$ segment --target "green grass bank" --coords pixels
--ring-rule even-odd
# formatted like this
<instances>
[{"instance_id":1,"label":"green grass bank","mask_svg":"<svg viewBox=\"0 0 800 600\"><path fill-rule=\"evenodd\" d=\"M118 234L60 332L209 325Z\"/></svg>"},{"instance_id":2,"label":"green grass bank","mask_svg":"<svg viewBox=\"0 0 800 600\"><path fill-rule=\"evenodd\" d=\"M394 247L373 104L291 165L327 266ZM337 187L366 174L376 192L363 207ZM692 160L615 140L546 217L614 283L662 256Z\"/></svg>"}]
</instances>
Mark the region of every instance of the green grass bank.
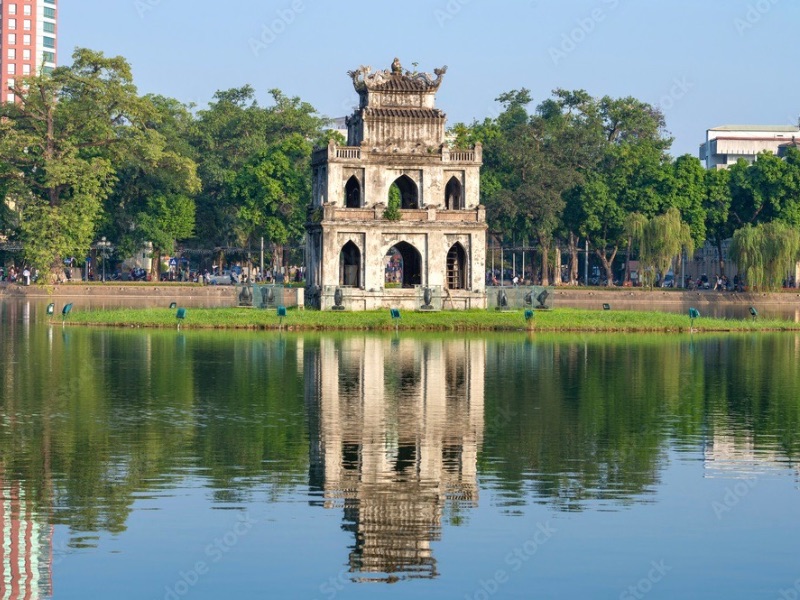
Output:
<instances>
[{"instance_id":1,"label":"green grass bank","mask_svg":"<svg viewBox=\"0 0 800 600\"><path fill-rule=\"evenodd\" d=\"M403 331L514 331L528 329L551 332L686 332L691 329L688 315L673 313L636 311L609 311L566 308L547 311L536 311L532 320L526 323L523 310L496 311L486 310L427 312L401 311L401 317L393 321L388 310L356 312L337 311L288 310L286 317L278 317L276 311L242 308L197 308L186 310L186 318L180 321L181 328L263 330L282 329L300 331L348 330L357 331L390 331L396 328ZM174 309L150 308L146 309L119 309L74 311L67 316L66 323L72 325L159 328L175 328L179 322ZM695 319L693 329L698 332L778 331L800 331L800 323L777 319L737 320L704 318ZM62 318L57 314L51 322L60 323Z\"/></svg>"}]
</instances>

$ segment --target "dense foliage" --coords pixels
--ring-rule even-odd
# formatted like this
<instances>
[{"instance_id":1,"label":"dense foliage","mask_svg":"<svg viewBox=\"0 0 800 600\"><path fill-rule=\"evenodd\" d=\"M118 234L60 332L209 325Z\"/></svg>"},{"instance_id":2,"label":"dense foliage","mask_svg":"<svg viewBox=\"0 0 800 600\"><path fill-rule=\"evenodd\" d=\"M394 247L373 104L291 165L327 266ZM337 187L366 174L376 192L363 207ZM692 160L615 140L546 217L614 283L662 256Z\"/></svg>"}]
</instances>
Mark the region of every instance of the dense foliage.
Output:
<instances>
[{"instance_id":1,"label":"dense foliage","mask_svg":"<svg viewBox=\"0 0 800 600\"><path fill-rule=\"evenodd\" d=\"M311 105L271 89L272 105L260 106L250 85L217 92L206 108L198 110L167 97L138 95L127 61L78 48L71 65L57 68L52 74L21 78L13 90L20 101L0 106L0 222L0 238L23 246L25 263L44 271L70 256L84 256L102 235L112 242L121 258L152 244L155 272L162 254L172 254L176 245L213 255L221 265L227 252L247 253L264 239L275 269L288 262L284 249L299 246L311 191L311 150L337 136ZM556 90L530 112L531 93L523 88L499 95L502 110L496 118L453 126L454 146L483 145L482 195L493 239L536 248L541 261L537 268L543 284L561 281L560 254L569 255L569 283L577 283L579 251L586 243L609 284L629 277L628 260L638 258L642 272L664 275L679 255L708 242L716 245L722 257L723 240L734 238L734 249L753 286L776 287L781 274L767 273L758 261L787 270L799 252L785 230L800 225L800 151L791 146L781 158L765 152L752 166L742 160L727 171L707 170L691 155L672 158L664 117L659 109L634 98L593 97L583 90ZM390 202L385 218L400 218L397 202ZM617 269L622 255L627 259L623 277Z\"/></svg>"}]
</instances>

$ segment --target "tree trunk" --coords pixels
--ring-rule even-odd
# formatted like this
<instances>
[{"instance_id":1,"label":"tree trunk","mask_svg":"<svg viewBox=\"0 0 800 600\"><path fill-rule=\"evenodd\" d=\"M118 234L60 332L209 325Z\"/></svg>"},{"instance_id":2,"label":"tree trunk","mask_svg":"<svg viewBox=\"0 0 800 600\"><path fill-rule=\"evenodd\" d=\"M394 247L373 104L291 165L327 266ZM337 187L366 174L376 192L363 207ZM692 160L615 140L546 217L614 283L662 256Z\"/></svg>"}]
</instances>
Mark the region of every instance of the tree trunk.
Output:
<instances>
[{"instance_id":1,"label":"tree trunk","mask_svg":"<svg viewBox=\"0 0 800 600\"><path fill-rule=\"evenodd\" d=\"M542 271L541 280L542 278L541 285L546 287L550 285L549 278L549 272L548 268L549 260L548 254L551 247L543 245L540 241L541 249L541 273Z\"/></svg>"},{"instance_id":2,"label":"tree trunk","mask_svg":"<svg viewBox=\"0 0 800 600\"><path fill-rule=\"evenodd\" d=\"M725 275L725 262L723 256L722 240L718 236L717 240L717 246L719 261L719 271L720 277Z\"/></svg>"},{"instance_id":3,"label":"tree trunk","mask_svg":"<svg viewBox=\"0 0 800 600\"><path fill-rule=\"evenodd\" d=\"M284 246L280 244L272 243L271 246L272 250L273 270L273 276L282 273L281 269L284 265L283 255L284 253Z\"/></svg>"},{"instance_id":4,"label":"tree trunk","mask_svg":"<svg viewBox=\"0 0 800 600\"><path fill-rule=\"evenodd\" d=\"M601 251L600 249L595 249L596 255L600 258L603 268L605 269L607 280L607 286L613 286L613 275L612 266L618 250L619 249L615 246L612 253L609 257L606 256L605 251Z\"/></svg>"},{"instance_id":5,"label":"tree trunk","mask_svg":"<svg viewBox=\"0 0 800 600\"><path fill-rule=\"evenodd\" d=\"M562 265L560 245L557 242L554 247L554 264L553 275L554 285L557 286L562 285L561 268Z\"/></svg>"},{"instance_id":6,"label":"tree trunk","mask_svg":"<svg viewBox=\"0 0 800 600\"><path fill-rule=\"evenodd\" d=\"M578 244L579 238L572 232L570 231L568 241L568 249L570 257L569 268L569 285L578 285L579 260L578 249Z\"/></svg>"},{"instance_id":7,"label":"tree trunk","mask_svg":"<svg viewBox=\"0 0 800 600\"><path fill-rule=\"evenodd\" d=\"M630 257L632 246L633 237L628 237L627 243L626 254L625 268L623 281L623 285L626 286L630 285Z\"/></svg>"},{"instance_id":8,"label":"tree trunk","mask_svg":"<svg viewBox=\"0 0 800 600\"><path fill-rule=\"evenodd\" d=\"M161 254L161 250L154 247L151 262L151 267L150 272L152 281L159 282L160 280L160 272Z\"/></svg>"}]
</instances>

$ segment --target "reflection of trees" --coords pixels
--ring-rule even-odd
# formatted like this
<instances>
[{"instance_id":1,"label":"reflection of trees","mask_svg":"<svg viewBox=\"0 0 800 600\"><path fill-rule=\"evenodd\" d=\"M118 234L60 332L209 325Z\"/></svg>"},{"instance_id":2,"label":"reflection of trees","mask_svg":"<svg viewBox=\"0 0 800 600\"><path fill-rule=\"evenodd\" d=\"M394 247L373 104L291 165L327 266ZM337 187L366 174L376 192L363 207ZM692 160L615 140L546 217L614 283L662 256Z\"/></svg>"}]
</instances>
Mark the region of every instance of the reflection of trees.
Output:
<instances>
[{"instance_id":1,"label":"reflection of trees","mask_svg":"<svg viewBox=\"0 0 800 600\"><path fill-rule=\"evenodd\" d=\"M255 484L266 483L271 491L302 481L307 455L303 421L301 377L296 360L296 344L287 346L283 339L259 340L254 336L82 330L39 327L33 335L11 333L5 341L5 350L16 359L0 365L0 392L8 426L0 429L0 465L22 482L38 506L53 506L52 521L82 531L122 531L135 498L150 490L157 490L193 473L211 478L218 500L231 500Z\"/></svg>"},{"instance_id":2,"label":"reflection of trees","mask_svg":"<svg viewBox=\"0 0 800 600\"><path fill-rule=\"evenodd\" d=\"M355 540L349 559L350 570L360 578L388 581L412 577L433 577L438 574L431 544L440 538L442 517L457 523L463 518L464 508L477 504L477 454L483 431L483 374L484 354L482 342L430 340L424 341L353 337L322 339L311 360L305 360L308 408L311 432L311 487L322 492L324 506L344 508L344 529L353 533Z\"/></svg>"},{"instance_id":3,"label":"reflection of trees","mask_svg":"<svg viewBox=\"0 0 800 600\"><path fill-rule=\"evenodd\" d=\"M628 502L654 491L667 445L694 450L717 441L721 453L724 443L772 462L776 452L793 463L797 454L800 431L800 405L795 400L800 383L797 367L800 350L800 336L760 334L750 337L736 336L688 338L684 336L537 336L535 340L510 345L506 339L487 345L486 455L495 458L483 468L496 473L509 504L525 501L529 485L535 495L549 499L566 510L581 509L587 500L604 499Z\"/></svg>"},{"instance_id":4,"label":"reflection of trees","mask_svg":"<svg viewBox=\"0 0 800 600\"><path fill-rule=\"evenodd\" d=\"M709 457L746 457L750 469L761 465L795 463L800 449L800 369L800 337L793 334L724 336L580 336L490 337L487 342L443 337L389 339L347 335L318 338L236 333L106 331L42 326L7 312L21 304L2 304L5 360L0 363L0 466L6 486L17 485L31 511L45 522L68 525L75 531L123 531L134 500L190 476L206 478L218 502L239 501L257 487L275 496L311 481L327 504L344 508L346 525L355 535L350 564L356 572L435 573L431 549L444 521L459 523L476 501L478 465L509 505L542 497L565 509L578 509L594 498L629 503L654 490L667 446L706 449Z\"/></svg>"},{"instance_id":5,"label":"reflection of trees","mask_svg":"<svg viewBox=\"0 0 800 600\"><path fill-rule=\"evenodd\" d=\"M601 336L539 338L519 344L490 343L487 350L487 389L496 391L493 405L487 408L487 453L501 457L488 468L497 471L509 492L511 505L522 500L528 480L536 495L549 499L566 510L580 509L587 499L627 500L651 490L658 480L658 472L666 435L665 418L680 389L681 352L661 345L637 343L631 340L613 342Z\"/></svg>"},{"instance_id":6,"label":"reflection of trees","mask_svg":"<svg viewBox=\"0 0 800 600\"><path fill-rule=\"evenodd\" d=\"M718 452L726 446L733 455L750 456L754 465L761 461L765 463L797 463L800 452L800 404L797 400L800 388L800 336L785 334L765 335L761 334L737 338L735 345L719 340L708 341L699 359L704 373L703 386L709 434L708 444L712 453L716 442Z\"/></svg>"}]
</instances>

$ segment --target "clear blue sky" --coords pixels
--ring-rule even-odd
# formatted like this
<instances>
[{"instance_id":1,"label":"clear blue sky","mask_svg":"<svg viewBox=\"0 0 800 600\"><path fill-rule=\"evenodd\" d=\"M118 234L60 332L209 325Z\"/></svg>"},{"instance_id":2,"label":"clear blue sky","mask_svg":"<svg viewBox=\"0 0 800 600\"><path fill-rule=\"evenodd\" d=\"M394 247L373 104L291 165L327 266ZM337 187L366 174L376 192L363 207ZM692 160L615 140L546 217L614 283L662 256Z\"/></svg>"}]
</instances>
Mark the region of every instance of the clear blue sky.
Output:
<instances>
[{"instance_id":1,"label":"clear blue sky","mask_svg":"<svg viewBox=\"0 0 800 600\"><path fill-rule=\"evenodd\" d=\"M673 154L696 153L707 128L727 123L796 124L800 113L800 75L793 59L800 4L793 0L436 0L353 0L346 2L315 0L124 0L66 0L60 4L59 41L60 63L68 63L73 49L79 45L129 59L140 91L162 94L205 106L215 91L251 83L266 104L271 87L309 102L327 117L348 115L356 98L346 72L363 64L385 69L397 55L408 69L416 61L425 72L446 64L449 69L437 103L447 114L450 124L496 115L498 106L494 99L503 91L529 87L536 103L547 97L553 88L585 89L593 95L633 96L662 107L674 139Z\"/></svg>"}]
</instances>

